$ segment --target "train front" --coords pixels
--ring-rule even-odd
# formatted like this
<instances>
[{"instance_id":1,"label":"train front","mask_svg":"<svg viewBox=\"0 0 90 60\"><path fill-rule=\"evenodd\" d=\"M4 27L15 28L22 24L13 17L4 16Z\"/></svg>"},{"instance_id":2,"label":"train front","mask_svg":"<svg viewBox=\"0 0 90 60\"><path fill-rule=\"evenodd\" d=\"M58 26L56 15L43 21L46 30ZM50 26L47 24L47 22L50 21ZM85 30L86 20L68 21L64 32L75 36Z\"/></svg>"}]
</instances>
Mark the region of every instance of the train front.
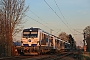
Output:
<instances>
[{"instance_id":1,"label":"train front","mask_svg":"<svg viewBox=\"0 0 90 60\"><path fill-rule=\"evenodd\" d=\"M38 28L28 28L30 29L25 29L23 30L21 43L22 43L22 49L21 49L24 55L25 54L35 54L33 55L38 54L39 46L38 32Z\"/></svg>"}]
</instances>

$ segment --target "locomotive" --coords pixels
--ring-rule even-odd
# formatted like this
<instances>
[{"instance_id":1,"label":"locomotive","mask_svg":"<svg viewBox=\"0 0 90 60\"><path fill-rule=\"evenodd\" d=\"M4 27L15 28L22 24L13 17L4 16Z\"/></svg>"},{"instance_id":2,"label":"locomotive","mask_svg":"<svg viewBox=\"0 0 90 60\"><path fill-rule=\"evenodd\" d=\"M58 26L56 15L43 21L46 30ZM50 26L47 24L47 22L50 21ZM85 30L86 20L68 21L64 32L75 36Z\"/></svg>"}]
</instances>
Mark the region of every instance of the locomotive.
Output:
<instances>
[{"instance_id":1,"label":"locomotive","mask_svg":"<svg viewBox=\"0 0 90 60\"><path fill-rule=\"evenodd\" d=\"M24 29L22 33L21 46L21 52L23 52L19 54L25 54L23 55L27 54L34 55L38 55L44 53L46 53L52 51L54 52L56 50L60 51L60 50L69 48L70 43L64 41L60 39L54 35L51 34L39 28L35 28L31 27L31 28Z\"/></svg>"}]
</instances>

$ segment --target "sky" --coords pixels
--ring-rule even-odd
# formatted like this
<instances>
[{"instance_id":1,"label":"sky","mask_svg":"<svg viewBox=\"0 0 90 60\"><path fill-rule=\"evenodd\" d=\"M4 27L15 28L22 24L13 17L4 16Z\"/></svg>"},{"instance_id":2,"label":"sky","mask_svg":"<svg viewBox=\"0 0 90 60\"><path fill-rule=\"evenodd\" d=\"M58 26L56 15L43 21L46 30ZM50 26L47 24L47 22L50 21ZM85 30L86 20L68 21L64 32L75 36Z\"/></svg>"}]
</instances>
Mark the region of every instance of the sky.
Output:
<instances>
[{"instance_id":1,"label":"sky","mask_svg":"<svg viewBox=\"0 0 90 60\"><path fill-rule=\"evenodd\" d=\"M24 24L24 28L37 27L38 27L44 30L45 31L50 33L51 28L52 30L52 34L55 34L57 36L62 32L66 32L68 34L72 34L72 35L75 40L78 46L79 45L83 45L83 41L82 43L83 37L83 30L85 27L90 25L90 0L25 0L25 6L29 6L29 8L27 12L26 13L27 16L24 19L27 21Z\"/></svg>"}]
</instances>

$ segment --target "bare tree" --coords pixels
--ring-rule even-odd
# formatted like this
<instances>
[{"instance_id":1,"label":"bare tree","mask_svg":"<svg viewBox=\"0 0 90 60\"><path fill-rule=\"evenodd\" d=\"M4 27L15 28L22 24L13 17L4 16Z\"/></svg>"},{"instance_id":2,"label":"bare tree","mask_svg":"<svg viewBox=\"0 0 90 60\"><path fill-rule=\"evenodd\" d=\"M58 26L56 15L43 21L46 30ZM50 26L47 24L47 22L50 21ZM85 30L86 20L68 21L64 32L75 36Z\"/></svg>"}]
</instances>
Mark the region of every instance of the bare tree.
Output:
<instances>
[{"instance_id":1,"label":"bare tree","mask_svg":"<svg viewBox=\"0 0 90 60\"><path fill-rule=\"evenodd\" d=\"M68 35L64 32L61 32L59 35L59 37L61 40L68 41L69 39Z\"/></svg>"},{"instance_id":2,"label":"bare tree","mask_svg":"<svg viewBox=\"0 0 90 60\"><path fill-rule=\"evenodd\" d=\"M69 41L71 50L76 50L76 42L72 36L71 34L67 35L69 36Z\"/></svg>"},{"instance_id":3,"label":"bare tree","mask_svg":"<svg viewBox=\"0 0 90 60\"><path fill-rule=\"evenodd\" d=\"M87 26L83 31L85 34L85 38L89 37L90 35L90 26Z\"/></svg>"},{"instance_id":4,"label":"bare tree","mask_svg":"<svg viewBox=\"0 0 90 60\"><path fill-rule=\"evenodd\" d=\"M16 34L16 32L18 32L21 31L22 26L21 25L22 24L22 21L23 19L22 18L25 17L25 13L28 8L28 7L25 8L24 4L25 0L3 0L3 4L4 4L4 10L6 12L5 14L6 14L7 19L10 20L12 31L14 33L12 35ZM20 28L21 27L21 28Z\"/></svg>"},{"instance_id":5,"label":"bare tree","mask_svg":"<svg viewBox=\"0 0 90 60\"><path fill-rule=\"evenodd\" d=\"M4 25L3 16L2 10L0 8L0 56L2 56L4 52L5 43L4 39L5 41L5 34L3 33L5 33L3 29L4 29Z\"/></svg>"},{"instance_id":6,"label":"bare tree","mask_svg":"<svg viewBox=\"0 0 90 60\"><path fill-rule=\"evenodd\" d=\"M59 38L62 40L66 41L70 43L70 47L72 50L76 49L76 42L70 33L69 35L64 32L62 32L59 34ZM63 44L62 43L62 45L63 45Z\"/></svg>"},{"instance_id":7,"label":"bare tree","mask_svg":"<svg viewBox=\"0 0 90 60\"><path fill-rule=\"evenodd\" d=\"M1 0L1 1L3 5L2 13L3 19L1 20L3 24L2 23L3 29L2 27L3 32L2 30L3 34L3 37L6 43L6 48L7 46L6 50L7 48L7 56L11 56L12 50L12 44L13 36L14 36L19 32L21 31L22 27L21 25L23 21L23 17L25 17L25 13L28 7L25 8L24 4L25 6L24 2L25 4L25 0ZM5 37L4 38L4 36L5 36Z\"/></svg>"},{"instance_id":8,"label":"bare tree","mask_svg":"<svg viewBox=\"0 0 90 60\"><path fill-rule=\"evenodd\" d=\"M64 32L62 32L59 34L59 38L64 41L68 41L69 39L68 35ZM62 47L60 48L64 49L64 42L62 42L61 45Z\"/></svg>"},{"instance_id":9,"label":"bare tree","mask_svg":"<svg viewBox=\"0 0 90 60\"><path fill-rule=\"evenodd\" d=\"M86 40L87 46L87 50L90 51L90 26L88 26L83 30L84 34L84 43Z\"/></svg>"}]
</instances>

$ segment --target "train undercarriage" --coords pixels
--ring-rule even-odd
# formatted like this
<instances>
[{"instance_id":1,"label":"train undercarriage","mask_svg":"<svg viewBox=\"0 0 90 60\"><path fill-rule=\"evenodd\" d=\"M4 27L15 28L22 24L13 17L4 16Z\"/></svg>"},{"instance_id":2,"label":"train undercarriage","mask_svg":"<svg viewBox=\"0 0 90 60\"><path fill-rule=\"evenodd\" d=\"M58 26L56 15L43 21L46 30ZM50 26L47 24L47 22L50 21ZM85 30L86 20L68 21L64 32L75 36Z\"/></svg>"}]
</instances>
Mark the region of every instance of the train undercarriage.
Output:
<instances>
[{"instance_id":1,"label":"train undercarriage","mask_svg":"<svg viewBox=\"0 0 90 60\"><path fill-rule=\"evenodd\" d=\"M42 46L34 46L26 47L25 46L17 48L18 53L21 55L37 55L49 53L51 50L52 52L52 48L54 47Z\"/></svg>"}]
</instances>

